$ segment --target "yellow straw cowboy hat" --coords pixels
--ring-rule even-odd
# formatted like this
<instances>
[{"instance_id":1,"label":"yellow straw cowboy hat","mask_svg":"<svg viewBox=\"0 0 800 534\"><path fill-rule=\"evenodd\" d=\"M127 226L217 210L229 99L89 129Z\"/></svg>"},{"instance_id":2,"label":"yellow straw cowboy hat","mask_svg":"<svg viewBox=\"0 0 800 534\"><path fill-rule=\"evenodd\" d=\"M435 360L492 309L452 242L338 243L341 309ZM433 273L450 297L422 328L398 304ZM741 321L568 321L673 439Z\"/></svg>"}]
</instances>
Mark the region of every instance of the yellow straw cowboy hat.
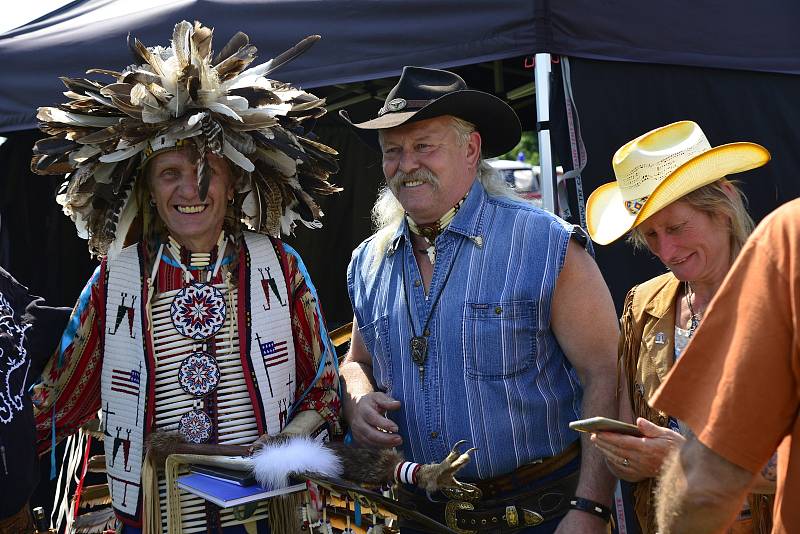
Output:
<instances>
[{"instance_id":1,"label":"yellow straw cowboy hat","mask_svg":"<svg viewBox=\"0 0 800 534\"><path fill-rule=\"evenodd\" d=\"M589 233L595 242L602 245L609 244L624 235L656 212L689 193L733 173L743 172L763 165L769 161L771 155L763 146L748 142L737 142L711 147L699 125L691 121L681 121L655 129L636 138L617 150L612 160L616 181L602 185L591 194L587 202L587 222Z\"/></svg>"}]
</instances>

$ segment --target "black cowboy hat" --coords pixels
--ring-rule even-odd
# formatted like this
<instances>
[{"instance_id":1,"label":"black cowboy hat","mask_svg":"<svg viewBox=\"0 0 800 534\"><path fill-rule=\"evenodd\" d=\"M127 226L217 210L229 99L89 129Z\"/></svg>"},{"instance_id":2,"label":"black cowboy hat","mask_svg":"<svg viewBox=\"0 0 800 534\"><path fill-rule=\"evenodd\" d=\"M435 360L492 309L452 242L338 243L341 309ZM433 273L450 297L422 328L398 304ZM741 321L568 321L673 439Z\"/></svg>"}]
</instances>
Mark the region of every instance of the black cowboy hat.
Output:
<instances>
[{"instance_id":1,"label":"black cowboy hat","mask_svg":"<svg viewBox=\"0 0 800 534\"><path fill-rule=\"evenodd\" d=\"M345 111L340 111L341 117L356 129L360 137L375 149L380 150L378 141L377 130L391 128L401 125L445 115L451 115L474 124L482 139L482 152L485 157L499 156L513 149L521 138L521 125L518 117L511 107L502 100L488 93L468 89L464 80L460 76L444 70L407 66L403 68L400 79L387 96L383 107L379 110L376 118L359 123L352 122Z\"/></svg>"}]
</instances>

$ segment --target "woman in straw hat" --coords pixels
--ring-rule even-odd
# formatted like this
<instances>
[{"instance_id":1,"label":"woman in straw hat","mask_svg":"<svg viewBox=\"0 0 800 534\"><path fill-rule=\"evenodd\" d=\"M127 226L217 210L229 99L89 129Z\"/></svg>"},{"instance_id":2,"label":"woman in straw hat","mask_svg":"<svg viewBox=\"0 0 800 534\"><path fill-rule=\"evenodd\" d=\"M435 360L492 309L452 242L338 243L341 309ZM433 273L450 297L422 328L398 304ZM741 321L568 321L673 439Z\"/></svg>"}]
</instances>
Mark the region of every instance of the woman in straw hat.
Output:
<instances>
[{"instance_id":1,"label":"woman in straw hat","mask_svg":"<svg viewBox=\"0 0 800 534\"><path fill-rule=\"evenodd\" d=\"M648 402L696 329L706 308L753 228L753 223L744 206L744 194L725 176L762 166L771 158L766 149L754 143L740 142L711 147L699 126L692 121L681 121L654 130L636 138L619 149L612 160L616 181L599 187L590 197L587 204L589 233L596 243L608 244L627 234L634 246L647 248L671 271L630 289L624 304L619 347L620 367L620 418L636 423L644 438L606 432L593 435L593 442L605 455L610 470L620 479L633 483L636 515L643 533L656 532L653 497L654 482L668 453L682 444L685 429L679 421L648 406ZM766 496L752 495L741 520L733 527L736 532L769 532L769 508ZM757 486L758 491L774 492L774 483L762 477Z\"/></svg>"}]
</instances>

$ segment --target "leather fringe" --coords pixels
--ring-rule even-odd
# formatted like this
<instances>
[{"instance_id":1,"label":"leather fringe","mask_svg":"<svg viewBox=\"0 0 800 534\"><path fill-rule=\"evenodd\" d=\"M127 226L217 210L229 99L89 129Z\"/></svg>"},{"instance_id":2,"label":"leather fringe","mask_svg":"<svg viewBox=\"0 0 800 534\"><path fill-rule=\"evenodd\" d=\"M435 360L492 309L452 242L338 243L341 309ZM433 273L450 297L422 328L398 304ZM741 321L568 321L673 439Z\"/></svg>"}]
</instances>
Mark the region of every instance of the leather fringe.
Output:
<instances>
[{"instance_id":1,"label":"leather fringe","mask_svg":"<svg viewBox=\"0 0 800 534\"><path fill-rule=\"evenodd\" d=\"M303 504L303 498L304 492L298 492L296 493L281 495L271 498L267 503L270 528L271 532L278 533L287 533L300 532L302 527L302 521L301 508Z\"/></svg>"}]
</instances>

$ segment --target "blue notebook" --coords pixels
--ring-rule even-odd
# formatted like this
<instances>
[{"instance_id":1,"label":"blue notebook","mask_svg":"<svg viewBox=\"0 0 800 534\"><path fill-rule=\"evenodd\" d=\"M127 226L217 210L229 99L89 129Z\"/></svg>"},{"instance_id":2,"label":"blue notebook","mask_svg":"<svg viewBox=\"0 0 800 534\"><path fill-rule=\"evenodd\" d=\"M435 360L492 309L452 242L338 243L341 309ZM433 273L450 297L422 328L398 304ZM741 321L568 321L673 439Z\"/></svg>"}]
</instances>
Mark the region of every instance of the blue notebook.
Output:
<instances>
[{"instance_id":1,"label":"blue notebook","mask_svg":"<svg viewBox=\"0 0 800 534\"><path fill-rule=\"evenodd\" d=\"M237 484L225 481L198 473L193 473L178 477L177 487L198 496L223 508L227 508L256 501L264 500L274 496L302 491L306 489L305 483L291 485L285 488L275 489L268 489L262 488L258 484L244 487Z\"/></svg>"}]
</instances>

